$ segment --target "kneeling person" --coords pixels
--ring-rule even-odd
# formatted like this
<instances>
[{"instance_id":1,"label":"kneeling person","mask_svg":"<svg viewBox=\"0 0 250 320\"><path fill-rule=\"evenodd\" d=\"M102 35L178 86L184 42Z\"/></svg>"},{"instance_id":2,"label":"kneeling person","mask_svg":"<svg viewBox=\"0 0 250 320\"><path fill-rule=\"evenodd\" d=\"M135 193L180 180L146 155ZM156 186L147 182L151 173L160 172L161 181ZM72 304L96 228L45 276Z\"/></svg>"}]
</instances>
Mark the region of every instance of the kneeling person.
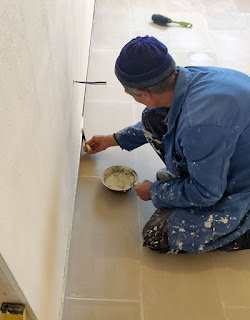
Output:
<instances>
[{"instance_id":1,"label":"kneeling person","mask_svg":"<svg viewBox=\"0 0 250 320\"><path fill-rule=\"evenodd\" d=\"M244 74L230 69L207 67L177 67L166 46L153 37L146 36L133 39L125 45L116 61L115 73L127 93L131 95L136 101L145 105L141 122L108 136L95 136L88 142L92 149L91 153L99 152L111 146L119 145L123 149L130 151L149 142L165 164L165 174L159 174L156 182L145 181L136 187L137 195L144 201L151 200L157 209L143 230L144 245L157 252L178 252L196 253L221 250L228 251L246 249L250 248L250 165L250 77Z\"/></svg>"}]
</instances>

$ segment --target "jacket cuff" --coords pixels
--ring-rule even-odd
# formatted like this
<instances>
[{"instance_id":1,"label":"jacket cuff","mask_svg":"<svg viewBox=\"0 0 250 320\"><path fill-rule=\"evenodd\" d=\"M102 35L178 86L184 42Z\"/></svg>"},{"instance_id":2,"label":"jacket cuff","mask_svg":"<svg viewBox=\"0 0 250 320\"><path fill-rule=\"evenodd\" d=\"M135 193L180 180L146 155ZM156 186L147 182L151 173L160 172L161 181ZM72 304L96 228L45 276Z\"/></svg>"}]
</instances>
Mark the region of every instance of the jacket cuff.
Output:
<instances>
[{"instance_id":1,"label":"jacket cuff","mask_svg":"<svg viewBox=\"0 0 250 320\"><path fill-rule=\"evenodd\" d=\"M157 195L157 188L158 182L155 182L151 184L150 189L150 194L153 205L157 208L161 208L162 206L159 205Z\"/></svg>"},{"instance_id":2,"label":"jacket cuff","mask_svg":"<svg viewBox=\"0 0 250 320\"><path fill-rule=\"evenodd\" d=\"M115 139L119 146L123 149L116 136L116 133L113 134L113 135Z\"/></svg>"}]
</instances>

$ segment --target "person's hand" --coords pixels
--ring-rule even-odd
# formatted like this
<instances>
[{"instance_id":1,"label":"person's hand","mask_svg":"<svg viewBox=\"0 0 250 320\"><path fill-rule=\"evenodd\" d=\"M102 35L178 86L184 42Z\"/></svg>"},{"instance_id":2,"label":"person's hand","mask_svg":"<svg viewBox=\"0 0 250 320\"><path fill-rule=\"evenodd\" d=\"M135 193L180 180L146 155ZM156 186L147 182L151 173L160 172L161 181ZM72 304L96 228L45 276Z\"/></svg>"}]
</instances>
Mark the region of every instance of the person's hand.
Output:
<instances>
[{"instance_id":1,"label":"person's hand","mask_svg":"<svg viewBox=\"0 0 250 320\"><path fill-rule=\"evenodd\" d=\"M112 146L117 146L118 144L115 139L113 135L96 135L98 136L93 136L90 140L85 142L85 146L84 146L83 150L89 154L94 154L98 152L102 151ZM90 145L88 146L92 149L91 150L86 148L86 145Z\"/></svg>"},{"instance_id":2,"label":"person's hand","mask_svg":"<svg viewBox=\"0 0 250 320\"><path fill-rule=\"evenodd\" d=\"M150 187L152 184L152 182L148 180L146 180L139 184L135 187L135 190L138 196L139 197L143 200L146 201L151 200L150 191Z\"/></svg>"}]
</instances>

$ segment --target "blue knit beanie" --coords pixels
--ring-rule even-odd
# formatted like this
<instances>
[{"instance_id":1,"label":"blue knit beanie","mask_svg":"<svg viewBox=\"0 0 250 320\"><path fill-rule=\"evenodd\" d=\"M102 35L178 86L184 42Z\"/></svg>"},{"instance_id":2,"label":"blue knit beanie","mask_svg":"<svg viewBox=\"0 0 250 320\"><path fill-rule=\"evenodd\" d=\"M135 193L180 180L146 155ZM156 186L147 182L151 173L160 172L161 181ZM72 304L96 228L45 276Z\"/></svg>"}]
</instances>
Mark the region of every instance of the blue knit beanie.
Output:
<instances>
[{"instance_id":1,"label":"blue knit beanie","mask_svg":"<svg viewBox=\"0 0 250 320\"><path fill-rule=\"evenodd\" d=\"M140 37L140 36L133 39L123 47L118 58L117 58L115 66L115 74L120 82L127 87L137 89L141 89L153 86L159 83L170 76L176 69L175 62L168 52L168 50L166 46L155 38L150 36Z\"/></svg>"}]
</instances>

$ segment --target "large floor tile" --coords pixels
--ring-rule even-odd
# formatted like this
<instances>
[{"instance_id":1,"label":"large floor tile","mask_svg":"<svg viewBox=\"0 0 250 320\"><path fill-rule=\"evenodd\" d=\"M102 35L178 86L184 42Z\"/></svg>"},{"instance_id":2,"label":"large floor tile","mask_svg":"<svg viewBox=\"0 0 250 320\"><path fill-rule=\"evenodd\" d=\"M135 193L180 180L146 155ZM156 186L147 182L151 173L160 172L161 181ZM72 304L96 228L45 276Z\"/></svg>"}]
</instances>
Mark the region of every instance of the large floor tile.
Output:
<instances>
[{"instance_id":1,"label":"large floor tile","mask_svg":"<svg viewBox=\"0 0 250 320\"><path fill-rule=\"evenodd\" d=\"M79 172L79 177L90 177L97 176L101 177L104 170L109 167L119 165L127 166L135 170L137 169L136 162L136 152L130 152L123 150L119 147L112 147L100 153L93 155L88 155L83 152L81 156Z\"/></svg>"},{"instance_id":2,"label":"large floor tile","mask_svg":"<svg viewBox=\"0 0 250 320\"><path fill-rule=\"evenodd\" d=\"M196 0L188 0L190 1L182 0L177 0L179 1L173 0L165 0L166 9L165 10L164 15L168 15L170 13L179 13L192 12L190 13L196 12L200 12L202 9L200 2Z\"/></svg>"},{"instance_id":3,"label":"large floor tile","mask_svg":"<svg viewBox=\"0 0 250 320\"><path fill-rule=\"evenodd\" d=\"M222 13L214 13L212 12L208 14L205 14L205 18L207 22L208 29L213 30L245 30L246 26L246 20L245 15L238 13L232 12Z\"/></svg>"},{"instance_id":4,"label":"large floor tile","mask_svg":"<svg viewBox=\"0 0 250 320\"><path fill-rule=\"evenodd\" d=\"M227 320L249 320L250 318L250 308L233 308L227 307L226 309L225 307L226 317L227 315Z\"/></svg>"},{"instance_id":5,"label":"large floor tile","mask_svg":"<svg viewBox=\"0 0 250 320\"><path fill-rule=\"evenodd\" d=\"M248 35L249 35L250 31L250 13L248 14L243 15L245 16L246 23L245 27L246 26L244 30L242 30L242 33Z\"/></svg>"},{"instance_id":6,"label":"large floor tile","mask_svg":"<svg viewBox=\"0 0 250 320\"><path fill-rule=\"evenodd\" d=\"M250 13L250 4L249 0L234 0L235 3L237 8L240 12L246 13Z\"/></svg>"},{"instance_id":7,"label":"large floor tile","mask_svg":"<svg viewBox=\"0 0 250 320\"><path fill-rule=\"evenodd\" d=\"M167 41L168 36L169 38L168 31L168 27L164 26L160 26L152 22L151 15L145 14L139 14L136 12L132 12L131 17L131 31L141 33L139 32L144 32L150 35L154 35L156 37L161 37L165 36Z\"/></svg>"},{"instance_id":8,"label":"large floor tile","mask_svg":"<svg viewBox=\"0 0 250 320\"><path fill-rule=\"evenodd\" d=\"M95 9L95 13L128 13L129 11L129 0L118 0L120 1L114 0L96 0Z\"/></svg>"},{"instance_id":9,"label":"large floor tile","mask_svg":"<svg viewBox=\"0 0 250 320\"><path fill-rule=\"evenodd\" d=\"M65 311L64 315L63 320L121 320L141 320L140 310L140 306L138 302L122 302L102 301L66 300L65 307Z\"/></svg>"},{"instance_id":10,"label":"large floor tile","mask_svg":"<svg viewBox=\"0 0 250 320\"><path fill-rule=\"evenodd\" d=\"M176 14L171 18L176 21L183 21L188 22L193 24L193 28L186 28L179 26L176 24L172 24L169 28L172 43L174 51L188 52L193 51L212 51L213 48L209 33L207 31L206 23L203 14L198 14L196 13L192 14L186 13L188 14Z\"/></svg>"},{"instance_id":11,"label":"large floor tile","mask_svg":"<svg viewBox=\"0 0 250 320\"><path fill-rule=\"evenodd\" d=\"M118 58L120 51L100 51L92 50L90 57L88 71L88 81L105 81L108 83L105 85L97 85L99 86L91 85L87 86L85 101L130 101L134 100L129 96L131 95L126 94L123 87L116 77L114 70L115 66L116 59Z\"/></svg>"},{"instance_id":12,"label":"large floor tile","mask_svg":"<svg viewBox=\"0 0 250 320\"><path fill-rule=\"evenodd\" d=\"M200 31L196 30L177 29L173 30L170 30L172 44L175 51L182 51L186 52L197 51L204 51L211 50L213 49L209 36L207 32Z\"/></svg>"},{"instance_id":13,"label":"large floor tile","mask_svg":"<svg viewBox=\"0 0 250 320\"><path fill-rule=\"evenodd\" d=\"M146 144L136 149L137 155L137 171L139 178L141 181L146 180L155 181L156 177L156 172L160 169L164 167L165 167L165 165L161 159L154 150L151 146L150 144Z\"/></svg>"},{"instance_id":14,"label":"large floor tile","mask_svg":"<svg viewBox=\"0 0 250 320\"><path fill-rule=\"evenodd\" d=\"M222 300L226 306L250 307L250 293L249 289L250 285L250 250L245 250L245 251L229 253L217 253L213 254L213 258L215 262L216 270L218 276L219 284L221 290Z\"/></svg>"},{"instance_id":15,"label":"large floor tile","mask_svg":"<svg viewBox=\"0 0 250 320\"><path fill-rule=\"evenodd\" d=\"M189 320L225 320L221 301L217 285L215 273L212 261L210 254L188 255L166 255L151 252L148 248L144 248L142 252L142 277L143 289L142 287L144 310L144 320L152 319L163 320L167 319L176 320L182 319Z\"/></svg>"},{"instance_id":16,"label":"large floor tile","mask_svg":"<svg viewBox=\"0 0 250 320\"><path fill-rule=\"evenodd\" d=\"M245 73L250 74L249 54L250 46L250 38L249 34L243 34L239 31L215 31L211 32L211 36L214 42L218 64L221 67L231 68Z\"/></svg>"},{"instance_id":17,"label":"large floor tile","mask_svg":"<svg viewBox=\"0 0 250 320\"><path fill-rule=\"evenodd\" d=\"M217 13L236 12L237 10L237 9L234 3L234 0L208 0L210 1L204 0L199 0L203 8L203 11L206 13L212 13L217 14Z\"/></svg>"},{"instance_id":18,"label":"large floor tile","mask_svg":"<svg viewBox=\"0 0 250 320\"><path fill-rule=\"evenodd\" d=\"M177 65L180 66L217 66L217 61L216 56L214 52L174 52L172 56L175 60Z\"/></svg>"},{"instance_id":19,"label":"large floor tile","mask_svg":"<svg viewBox=\"0 0 250 320\"><path fill-rule=\"evenodd\" d=\"M132 13L143 14L148 14L150 18L152 14L156 13L160 13L164 12L165 8L165 5L164 0L153 0L155 1L149 0L130 0L130 5L131 11Z\"/></svg>"},{"instance_id":20,"label":"large floor tile","mask_svg":"<svg viewBox=\"0 0 250 320\"><path fill-rule=\"evenodd\" d=\"M206 25L204 16L202 12L198 13L198 12L189 13L188 12L184 13L172 13L168 16L173 20L178 22L182 21L190 23L193 25L191 29L183 27L178 24L174 23L171 23L169 26L169 30L176 30L174 29L181 30L185 30L189 31L194 30L204 31L206 29Z\"/></svg>"},{"instance_id":21,"label":"large floor tile","mask_svg":"<svg viewBox=\"0 0 250 320\"><path fill-rule=\"evenodd\" d=\"M124 45L130 40L129 29L129 15L125 13L95 13L94 23L92 37L92 49L99 50L121 50Z\"/></svg>"},{"instance_id":22,"label":"large floor tile","mask_svg":"<svg viewBox=\"0 0 250 320\"><path fill-rule=\"evenodd\" d=\"M87 298L108 299L128 299L139 300L140 296L139 292L140 282L139 239L136 195L133 189L126 193L113 192L105 188L102 184L100 178L80 178L78 182L73 229L73 233L71 243L68 278L68 282L66 294L69 297Z\"/></svg>"}]
</instances>

